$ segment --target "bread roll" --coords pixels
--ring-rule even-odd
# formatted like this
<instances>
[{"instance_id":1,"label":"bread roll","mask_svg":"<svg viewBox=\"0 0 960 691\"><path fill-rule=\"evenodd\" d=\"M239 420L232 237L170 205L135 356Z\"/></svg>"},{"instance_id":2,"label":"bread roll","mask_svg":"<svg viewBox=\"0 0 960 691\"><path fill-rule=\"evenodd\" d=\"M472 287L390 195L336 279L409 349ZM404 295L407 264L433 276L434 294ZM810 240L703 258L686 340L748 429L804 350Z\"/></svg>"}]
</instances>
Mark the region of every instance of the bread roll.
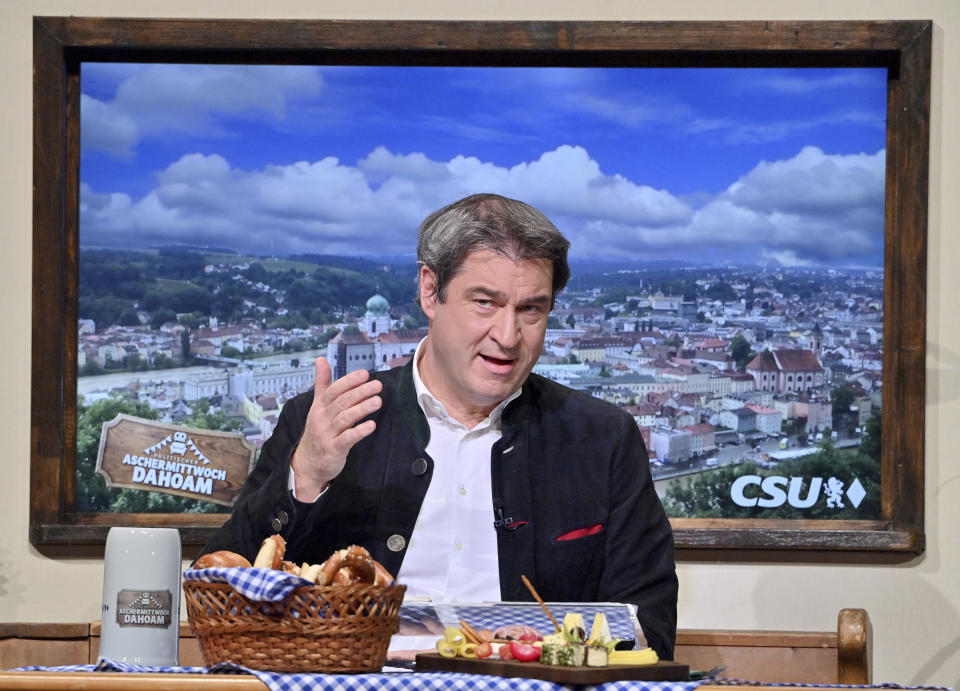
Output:
<instances>
[{"instance_id":1,"label":"bread roll","mask_svg":"<svg viewBox=\"0 0 960 691\"><path fill-rule=\"evenodd\" d=\"M250 568L251 564L246 558L239 554L231 551L222 550L213 552L203 555L194 562L193 568L197 569L214 568L224 568L241 567Z\"/></svg>"},{"instance_id":2,"label":"bread roll","mask_svg":"<svg viewBox=\"0 0 960 691\"><path fill-rule=\"evenodd\" d=\"M264 540L253 564L254 567L262 568L279 569L283 560L285 549L285 541L283 537L278 534L274 534Z\"/></svg>"}]
</instances>

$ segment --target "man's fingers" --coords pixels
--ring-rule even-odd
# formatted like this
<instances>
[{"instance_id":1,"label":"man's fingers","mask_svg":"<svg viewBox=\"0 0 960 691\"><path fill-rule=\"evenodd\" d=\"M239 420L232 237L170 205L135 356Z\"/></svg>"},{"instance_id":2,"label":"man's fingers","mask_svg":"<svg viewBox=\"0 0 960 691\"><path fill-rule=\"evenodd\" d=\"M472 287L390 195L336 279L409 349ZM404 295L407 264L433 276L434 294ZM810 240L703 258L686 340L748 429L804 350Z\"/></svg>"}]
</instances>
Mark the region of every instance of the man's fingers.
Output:
<instances>
[{"instance_id":1,"label":"man's fingers","mask_svg":"<svg viewBox=\"0 0 960 691\"><path fill-rule=\"evenodd\" d=\"M326 388L326 397L323 404L328 404L338 397L346 392L362 385L370 380L369 373L363 369L351 372L335 381Z\"/></svg>"},{"instance_id":2,"label":"man's fingers","mask_svg":"<svg viewBox=\"0 0 960 691\"><path fill-rule=\"evenodd\" d=\"M351 448L359 441L373 433L376 427L376 423L370 419L358 425L349 427L337 437L336 444L341 450L344 456L348 453Z\"/></svg>"},{"instance_id":3,"label":"man's fingers","mask_svg":"<svg viewBox=\"0 0 960 691\"><path fill-rule=\"evenodd\" d=\"M355 405L342 409L333 419L335 430L344 430L353 426L360 420L380 408L382 404L382 399L378 396L372 396L362 400Z\"/></svg>"},{"instance_id":4,"label":"man's fingers","mask_svg":"<svg viewBox=\"0 0 960 691\"><path fill-rule=\"evenodd\" d=\"M315 362L315 370L314 399L315 401L327 391L331 383L332 377L332 371L326 359L322 357L318 357Z\"/></svg>"},{"instance_id":5,"label":"man's fingers","mask_svg":"<svg viewBox=\"0 0 960 691\"><path fill-rule=\"evenodd\" d=\"M333 412L333 414L337 414L376 396L382 391L382 383L377 380L372 380L354 388L345 391L334 397L329 389L328 391L326 404Z\"/></svg>"}]
</instances>

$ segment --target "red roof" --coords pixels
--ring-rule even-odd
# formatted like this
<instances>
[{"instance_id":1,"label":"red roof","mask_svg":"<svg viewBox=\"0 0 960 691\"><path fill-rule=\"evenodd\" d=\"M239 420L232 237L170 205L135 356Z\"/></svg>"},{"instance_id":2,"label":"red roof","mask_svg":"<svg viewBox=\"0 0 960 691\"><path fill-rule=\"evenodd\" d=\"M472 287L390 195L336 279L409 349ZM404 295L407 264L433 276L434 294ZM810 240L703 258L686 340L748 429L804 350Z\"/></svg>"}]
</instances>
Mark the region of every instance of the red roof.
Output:
<instances>
[{"instance_id":1,"label":"red roof","mask_svg":"<svg viewBox=\"0 0 960 691\"><path fill-rule=\"evenodd\" d=\"M759 354L746 366L748 370L758 371L811 372L821 372L823 368L813 351L797 349L779 349L772 351L765 351Z\"/></svg>"},{"instance_id":2,"label":"red roof","mask_svg":"<svg viewBox=\"0 0 960 691\"><path fill-rule=\"evenodd\" d=\"M750 370L765 371L779 371L776 360L770 351L764 351L757 355L746 365L746 369Z\"/></svg>"},{"instance_id":3,"label":"red roof","mask_svg":"<svg viewBox=\"0 0 960 691\"><path fill-rule=\"evenodd\" d=\"M813 351L809 350L775 350L773 354L777 361L780 367L784 371L801 371L805 372L820 371L824 370Z\"/></svg>"}]
</instances>

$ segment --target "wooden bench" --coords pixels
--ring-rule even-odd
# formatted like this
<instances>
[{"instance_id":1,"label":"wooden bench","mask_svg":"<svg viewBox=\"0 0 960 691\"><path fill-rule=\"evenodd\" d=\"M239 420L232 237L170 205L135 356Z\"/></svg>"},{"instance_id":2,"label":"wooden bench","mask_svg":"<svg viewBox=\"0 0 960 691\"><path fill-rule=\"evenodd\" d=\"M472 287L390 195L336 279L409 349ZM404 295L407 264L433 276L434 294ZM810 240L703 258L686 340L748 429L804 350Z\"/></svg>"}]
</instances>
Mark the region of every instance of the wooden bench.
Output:
<instances>
[{"instance_id":1,"label":"wooden bench","mask_svg":"<svg viewBox=\"0 0 960 691\"><path fill-rule=\"evenodd\" d=\"M870 684L872 675L872 634L868 613L862 609L843 609L839 612L836 631L818 632L708 630L678 630L674 660L690 665L691 670L708 670L718 665L727 666L721 676L754 681L826 684Z\"/></svg>"},{"instance_id":2,"label":"wooden bench","mask_svg":"<svg viewBox=\"0 0 960 691\"><path fill-rule=\"evenodd\" d=\"M717 665L727 665L722 677L756 681L837 684L869 684L871 679L871 636L869 619L864 609L844 609L839 612L837 630L829 632L741 631L723 630L678 630L675 660L689 665L692 670L708 670ZM99 649L100 621L89 624L0 624L0 670L31 665L52 666L95 663ZM184 622L181 626L179 662L183 666L204 666L197 642Z\"/></svg>"}]
</instances>

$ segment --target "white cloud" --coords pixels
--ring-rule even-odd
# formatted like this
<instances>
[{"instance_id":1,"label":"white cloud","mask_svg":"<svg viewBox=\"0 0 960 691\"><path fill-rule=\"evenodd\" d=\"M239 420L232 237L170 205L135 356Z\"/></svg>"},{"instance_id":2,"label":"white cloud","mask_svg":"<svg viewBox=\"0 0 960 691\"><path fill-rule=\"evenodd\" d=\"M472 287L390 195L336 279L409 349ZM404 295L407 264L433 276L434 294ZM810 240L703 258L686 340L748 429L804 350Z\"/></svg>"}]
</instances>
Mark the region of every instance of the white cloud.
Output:
<instances>
[{"instance_id":1,"label":"white cloud","mask_svg":"<svg viewBox=\"0 0 960 691\"><path fill-rule=\"evenodd\" d=\"M786 160L760 163L721 194L695 209L665 190L655 190L619 175L605 174L583 147L561 146L534 159L508 168L465 155L438 162L420 154L395 154L380 146L353 167L331 157L249 170L234 168L220 155L187 154L157 175L157 186L138 201L121 194L99 194L85 185L81 191L81 233L84 244L153 244L179 242L225 245L257 253L334 252L356 254L411 253L420 221L433 210L467 194L490 191L521 199L544 211L571 240L573 256L760 260L771 257L792 265L811 262L878 263L882 242L884 153L837 157L811 147Z\"/></svg>"},{"instance_id":2,"label":"white cloud","mask_svg":"<svg viewBox=\"0 0 960 691\"><path fill-rule=\"evenodd\" d=\"M563 146L533 161L508 168L460 155L448 161L432 161L422 154L398 155L379 147L352 168L333 158L249 170L233 169L221 155L187 154L157 175L157 186L140 200L106 203L111 198L84 187L85 204L81 216L84 242L92 244L124 244L134 237L142 243L187 242L225 243L263 251L270 247L282 252L411 252L418 224L430 211L468 194L489 190L523 199L547 212L567 229L586 225L600 214L602 223L594 224L589 241L602 247L615 245L621 226L663 227L684 222L691 214L689 207L666 192L634 184L620 176L604 175L583 148Z\"/></svg>"},{"instance_id":3,"label":"white cloud","mask_svg":"<svg viewBox=\"0 0 960 691\"><path fill-rule=\"evenodd\" d=\"M229 114L278 120L284 116L290 101L317 97L324 86L318 68L305 66L145 65L131 72L123 72L112 101L99 100L89 96L83 96L83 146L116 154L129 154L141 136L169 132L188 134L223 134L215 116Z\"/></svg>"},{"instance_id":4,"label":"white cloud","mask_svg":"<svg viewBox=\"0 0 960 691\"><path fill-rule=\"evenodd\" d=\"M135 120L112 104L105 103L82 93L81 98L82 145L83 149L98 149L118 157L126 157L131 155L140 135L140 130Z\"/></svg>"},{"instance_id":5,"label":"white cloud","mask_svg":"<svg viewBox=\"0 0 960 691\"><path fill-rule=\"evenodd\" d=\"M774 92L792 95L803 95L826 91L841 89L845 90L869 87L878 79L884 79L886 75L868 75L858 70L846 70L826 77L816 71L806 76L801 69L789 72L775 71L771 73L763 73L758 77L753 77L741 84L742 90L750 89L763 93Z\"/></svg>"},{"instance_id":6,"label":"white cloud","mask_svg":"<svg viewBox=\"0 0 960 691\"><path fill-rule=\"evenodd\" d=\"M734 236L746 234L756 246L753 256L776 256L776 252L788 252L782 256L793 262L879 263L882 257L885 162L885 150L875 154L829 155L815 147L806 147L791 159L761 163L733 184L715 200L698 211L695 225L703 231L728 236L732 227Z\"/></svg>"}]
</instances>

